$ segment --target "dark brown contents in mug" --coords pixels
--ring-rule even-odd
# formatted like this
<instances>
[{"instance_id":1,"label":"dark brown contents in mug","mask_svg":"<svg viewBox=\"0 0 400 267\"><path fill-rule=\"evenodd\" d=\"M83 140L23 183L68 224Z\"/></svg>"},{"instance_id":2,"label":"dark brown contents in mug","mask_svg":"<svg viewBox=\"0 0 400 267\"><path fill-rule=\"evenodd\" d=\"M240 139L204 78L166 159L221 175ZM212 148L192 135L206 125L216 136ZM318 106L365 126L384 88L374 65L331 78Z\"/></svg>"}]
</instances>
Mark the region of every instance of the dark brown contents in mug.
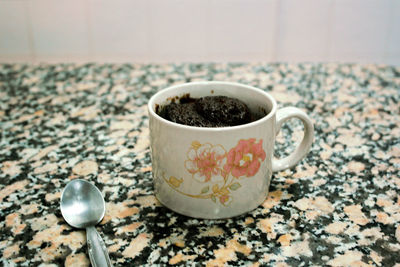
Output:
<instances>
[{"instance_id":1,"label":"dark brown contents in mug","mask_svg":"<svg viewBox=\"0 0 400 267\"><path fill-rule=\"evenodd\" d=\"M198 98L191 98L186 96L180 99L179 103L173 102L156 110L157 114L170 121L181 124L200 127L223 127L241 125L257 120L266 115L267 114L257 115L251 113L247 105L238 99L224 96L209 96Z\"/></svg>"}]
</instances>

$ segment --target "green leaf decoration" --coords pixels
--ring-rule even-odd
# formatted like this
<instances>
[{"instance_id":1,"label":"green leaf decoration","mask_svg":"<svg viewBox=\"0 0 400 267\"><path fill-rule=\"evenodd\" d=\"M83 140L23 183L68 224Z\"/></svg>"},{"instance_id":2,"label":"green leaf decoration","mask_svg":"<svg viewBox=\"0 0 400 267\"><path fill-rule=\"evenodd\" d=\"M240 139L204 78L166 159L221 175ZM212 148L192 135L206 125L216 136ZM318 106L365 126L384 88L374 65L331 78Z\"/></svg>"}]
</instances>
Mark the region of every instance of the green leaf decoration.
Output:
<instances>
[{"instance_id":1,"label":"green leaf decoration","mask_svg":"<svg viewBox=\"0 0 400 267\"><path fill-rule=\"evenodd\" d=\"M209 186L207 186L203 188L202 187L201 194L204 194L208 192L209 190Z\"/></svg>"},{"instance_id":2,"label":"green leaf decoration","mask_svg":"<svg viewBox=\"0 0 400 267\"><path fill-rule=\"evenodd\" d=\"M229 188L234 191L241 187L240 183L235 183L231 185L230 184Z\"/></svg>"},{"instance_id":3,"label":"green leaf decoration","mask_svg":"<svg viewBox=\"0 0 400 267\"><path fill-rule=\"evenodd\" d=\"M214 203L216 203L216 199L215 195L213 195L212 194L211 199Z\"/></svg>"}]
</instances>

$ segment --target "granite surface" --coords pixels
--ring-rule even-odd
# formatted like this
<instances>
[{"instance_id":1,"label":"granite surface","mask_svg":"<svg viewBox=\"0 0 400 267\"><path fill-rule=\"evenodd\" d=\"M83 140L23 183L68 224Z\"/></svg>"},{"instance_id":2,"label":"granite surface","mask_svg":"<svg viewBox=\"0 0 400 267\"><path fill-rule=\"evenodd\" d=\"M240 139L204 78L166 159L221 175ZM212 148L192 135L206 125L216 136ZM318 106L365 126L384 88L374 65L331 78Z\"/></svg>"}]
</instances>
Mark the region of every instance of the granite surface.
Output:
<instances>
[{"instance_id":1,"label":"granite surface","mask_svg":"<svg viewBox=\"0 0 400 267\"><path fill-rule=\"evenodd\" d=\"M61 191L71 179L82 178L96 184L105 197L107 212L98 228L108 248L112 262L116 266L311 266L400 266L400 68L372 65L312 64L243 64L79 65L3 65L0 70L0 262L5 266L89 266L84 230L72 229L62 218L59 205ZM148 132L147 100L157 91L169 85L202 80L218 80L239 82L255 86L272 93L281 107L293 105L305 110L315 122L315 141L308 156L293 169L274 173L269 193L265 202L255 210L237 218L224 220L200 220L181 216L160 205L153 194ZM301 138L301 125L295 120L284 125L276 145L276 156L284 156L293 149L293 143Z\"/></svg>"}]
</instances>

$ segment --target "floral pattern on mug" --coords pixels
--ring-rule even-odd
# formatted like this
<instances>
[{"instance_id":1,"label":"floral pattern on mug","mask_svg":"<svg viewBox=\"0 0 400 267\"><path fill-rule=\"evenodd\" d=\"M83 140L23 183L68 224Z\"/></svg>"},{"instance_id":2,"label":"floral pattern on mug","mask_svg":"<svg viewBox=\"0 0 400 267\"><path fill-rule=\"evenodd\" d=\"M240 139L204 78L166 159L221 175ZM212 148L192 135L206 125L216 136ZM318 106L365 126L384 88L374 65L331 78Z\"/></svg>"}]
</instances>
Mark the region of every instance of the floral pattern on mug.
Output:
<instances>
[{"instance_id":1,"label":"floral pattern on mug","mask_svg":"<svg viewBox=\"0 0 400 267\"><path fill-rule=\"evenodd\" d=\"M200 182L216 182L224 180L225 173L223 167L226 161L226 152L224 148L220 145L214 146L208 143L204 144L199 144L201 143L194 141L192 145L187 154L188 159L185 162L185 167L189 173L191 173L194 179Z\"/></svg>"},{"instance_id":2,"label":"floral pattern on mug","mask_svg":"<svg viewBox=\"0 0 400 267\"><path fill-rule=\"evenodd\" d=\"M266 158L266 154L262 146L263 141L261 138L258 142L254 137L246 140L240 139L236 146L231 149L227 153L225 148L221 144L213 145L209 143L202 144L197 141L192 142L191 146L187 154L187 159L184 163L186 170L191 174L193 179L204 184L198 194L190 194L180 190L181 183L184 183L184 178L177 178L173 176L163 178L174 190L189 197L201 199L210 199L214 202L218 202L225 206L229 205L233 200L232 192L238 190L242 186L239 181L242 177L251 178L259 171L261 164Z\"/></svg>"},{"instance_id":3,"label":"floral pattern on mug","mask_svg":"<svg viewBox=\"0 0 400 267\"><path fill-rule=\"evenodd\" d=\"M251 177L255 175L258 171L260 167L262 161L264 161L266 157L266 154L262 147L262 139L257 144L255 137L247 140L240 140L236 147L232 148L227 155L227 163L224 167L224 169L227 173L231 173L234 177L238 178L242 176Z\"/></svg>"}]
</instances>

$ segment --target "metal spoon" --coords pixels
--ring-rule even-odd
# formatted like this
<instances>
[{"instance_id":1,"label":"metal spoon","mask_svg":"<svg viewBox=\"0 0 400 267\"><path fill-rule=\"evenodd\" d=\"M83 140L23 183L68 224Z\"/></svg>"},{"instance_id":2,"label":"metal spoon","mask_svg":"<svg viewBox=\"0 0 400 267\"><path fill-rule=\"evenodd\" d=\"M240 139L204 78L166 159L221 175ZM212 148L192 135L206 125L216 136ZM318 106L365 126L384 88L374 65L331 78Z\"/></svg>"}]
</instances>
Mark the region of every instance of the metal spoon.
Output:
<instances>
[{"instance_id":1,"label":"metal spoon","mask_svg":"<svg viewBox=\"0 0 400 267\"><path fill-rule=\"evenodd\" d=\"M112 266L110 260L105 244L98 232L96 230L94 226L101 221L105 213L105 203L101 193L98 188L85 180L75 179L68 183L64 189L61 196L61 213L68 224L77 228L86 228L88 252L92 266L97 267Z\"/></svg>"}]
</instances>

